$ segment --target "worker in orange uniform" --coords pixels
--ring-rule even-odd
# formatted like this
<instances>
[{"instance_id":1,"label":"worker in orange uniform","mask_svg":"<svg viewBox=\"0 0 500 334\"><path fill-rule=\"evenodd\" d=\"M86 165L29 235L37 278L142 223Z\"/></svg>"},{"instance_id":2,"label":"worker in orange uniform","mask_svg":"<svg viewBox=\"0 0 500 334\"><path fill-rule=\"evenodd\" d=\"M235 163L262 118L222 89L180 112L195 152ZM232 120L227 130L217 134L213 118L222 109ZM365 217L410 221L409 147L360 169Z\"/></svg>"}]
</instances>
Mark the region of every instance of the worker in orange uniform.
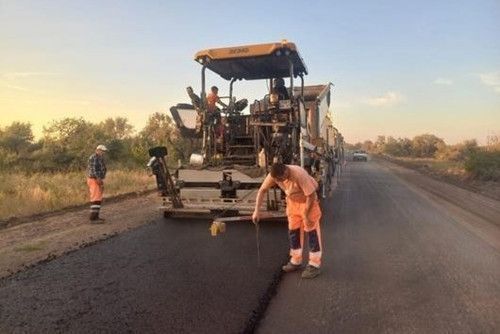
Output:
<instances>
[{"instance_id":1,"label":"worker in orange uniform","mask_svg":"<svg viewBox=\"0 0 500 334\"><path fill-rule=\"evenodd\" d=\"M209 123L215 121L215 131L217 138L222 138L224 130L221 119L220 111L216 104L218 104L225 108L229 107L224 103L223 103L218 95L218 87L212 85L210 92L207 97L207 115Z\"/></svg>"},{"instance_id":2,"label":"worker in orange uniform","mask_svg":"<svg viewBox=\"0 0 500 334\"><path fill-rule=\"evenodd\" d=\"M102 145L98 145L94 154L89 157L87 172L87 184L89 188L90 196L90 221L93 223L103 223L104 219L100 218L99 214L102 202L104 180L107 172L104 158L104 154L107 150L106 146Z\"/></svg>"},{"instance_id":3,"label":"worker in orange uniform","mask_svg":"<svg viewBox=\"0 0 500 334\"><path fill-rule=\"evenodd\" d=\"M282 269L286 272L292 272L301 268L304 237L304 232L307 232L309 247L309 262L302 274L302 278L313 278L319 275L321 263L322 249L320 225L321 211L316 191L318 187L316 180L308 174L306 170L297 165L287 165L280 163L276 163L272 165L270 173L266 177L259 190L257 195L255 209L252 217L253 223L258 223L260 216L260 208L262 204L265 193L272 187L276 185L280 187L286 194L288 223L290 247L290 260Z\"/></svg>"},{"instance_id":4,"label":"worker in orange uniform","mask_svg":"<svg viewBox=\"0 0 500 334\"><path fill-rule=\"evenodd\" d=\"M207 99L207 110L210 112L214 112L218 110L216 104L218 104L224 107L225 108L227 108L227 105L221 101L220 97L218 95L218 88L217 86L213 86L211 88L211 92L208 94Z\"/></svg>"}]
</instances>

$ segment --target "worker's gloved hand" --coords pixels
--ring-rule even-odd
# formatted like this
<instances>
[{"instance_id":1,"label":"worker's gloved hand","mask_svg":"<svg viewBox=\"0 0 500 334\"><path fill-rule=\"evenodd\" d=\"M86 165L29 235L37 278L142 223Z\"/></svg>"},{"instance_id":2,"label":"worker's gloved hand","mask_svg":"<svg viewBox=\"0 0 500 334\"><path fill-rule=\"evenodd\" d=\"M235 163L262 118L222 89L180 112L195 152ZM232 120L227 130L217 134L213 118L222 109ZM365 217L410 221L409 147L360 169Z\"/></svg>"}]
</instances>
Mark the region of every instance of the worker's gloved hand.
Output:
<instances>
[{"instance_id":1,"label":"worker's gloved hand","mask_svg":"<svg viewBox=\"0 0 500 334\"><path fill-rule=\"evenodd\" d=\"M260 212L258 211L254 211L253 215L252 216L252 221L255 225L256 224L259 222L260 218Z\"/></svg>"}]
</instances>

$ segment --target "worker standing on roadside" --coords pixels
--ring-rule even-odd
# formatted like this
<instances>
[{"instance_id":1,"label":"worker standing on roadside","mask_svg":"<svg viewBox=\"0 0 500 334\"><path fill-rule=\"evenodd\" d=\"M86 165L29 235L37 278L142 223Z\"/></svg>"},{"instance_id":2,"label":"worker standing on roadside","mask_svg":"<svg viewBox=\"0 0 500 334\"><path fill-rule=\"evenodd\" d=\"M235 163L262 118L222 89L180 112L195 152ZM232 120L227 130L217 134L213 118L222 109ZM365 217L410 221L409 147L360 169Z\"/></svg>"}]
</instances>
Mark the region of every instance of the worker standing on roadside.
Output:
<instances>
[{"instance_id":1,"label":"worker standing on roadside","mask_svg":"<svg viewBox=\"0 0 500 334\"><path fill-rule=\"evenodd\" d=\"M309 261L307 266L302 273L302 278L313 278L319 275L321 263L322 249L320 226L321 211L316 191L318 187L318 183L300 166L277 163L272 165L270 173L266 177L259 190L257 195L255 209L252 218L254 223L258 223L260 216L260 209L265 193L272 187L276 185L280 187L286 194L288 223L290 247L290 261L282 269L286 272L290 272L295 271L301 268L304 238L304 232L307 232L309 247Z\"/></svg>"},{"instance_id":2,"label":"worker standing on roadside","mask_svg":"<svg viewBox=\"0 0 500 334\"><path fill-rule=\"evenodd\" d=\"M89 188L90 196L90 221L93 223L103 223L104 219L100 218L99 214L102 202L104 181L106 174L106 165L103 157L107 149L105 145L98 145L94 154L91 155L88 160L87 177L87 184Z\"/></svg>"}]
</instances>

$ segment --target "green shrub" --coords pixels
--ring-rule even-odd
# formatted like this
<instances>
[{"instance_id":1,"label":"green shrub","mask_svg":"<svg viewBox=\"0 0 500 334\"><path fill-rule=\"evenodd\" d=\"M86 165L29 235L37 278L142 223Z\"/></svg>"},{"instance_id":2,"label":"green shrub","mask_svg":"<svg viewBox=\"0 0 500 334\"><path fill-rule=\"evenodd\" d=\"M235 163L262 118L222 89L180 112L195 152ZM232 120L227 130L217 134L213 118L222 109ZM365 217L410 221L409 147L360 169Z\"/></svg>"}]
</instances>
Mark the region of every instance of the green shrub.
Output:
<instances>
[{"instance_id":1,"label":"green shrub","mask_svg":"<svg viewBox=\"0 0 500 334\"><path fill-rule=\"evenodd\" d=\"M463 161L475 151L479 149L477 142L474 138L470 140L466 140L460 143L453 145L446 145L444 142L437 145L437 150L434 155L436 159L440 160L453 161Z\"/></svg>"},{"instance_id":2,"label":"green shrub","mask_svg":"<svg viewBox=\"0 0 500 334\"><path fill-rule=\"evenodd\" d=\"M500 151L473 150L469 152L465 162L465 170L469 172L475 178L483 180L489 180L496 181L500 180Z\"/></svg>"}]
</instances>

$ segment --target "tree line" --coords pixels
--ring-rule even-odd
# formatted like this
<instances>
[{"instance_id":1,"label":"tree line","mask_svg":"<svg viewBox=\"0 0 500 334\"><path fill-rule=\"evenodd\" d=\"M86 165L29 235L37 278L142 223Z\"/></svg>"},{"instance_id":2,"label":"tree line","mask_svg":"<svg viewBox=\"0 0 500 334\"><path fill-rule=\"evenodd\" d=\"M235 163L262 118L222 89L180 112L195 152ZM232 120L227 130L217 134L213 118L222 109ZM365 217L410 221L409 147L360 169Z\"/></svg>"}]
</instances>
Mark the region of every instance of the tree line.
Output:
<instances>
[{"instance_id":1,"label":"tree line","mask_svg":"<svg viewBox=\"0 0 500 334\"><path fill-rule=\"evenodd\" d=\"M162 113L155 113L148 118L147 123L143 129L136 132L133 125L124 117L109 118L99 123L90 122L81 118L66 118L55 121L43 128L43 135L35 141L31 124L24 122L16 122L4 127L0 127L0 171L49 172L71 171L85 169L88 158L94 151L98 144L105 144L109 150L106 159L112 165L123 168L135 168L145 166L148 160L148 148L155 146L167 146L169 154L168 159L169 164L176 164L178 159L185 161L196 147L197 143L181 137L171 118L167 115Z\"/></svg>"},{"instance_id":2,"label":"tree line","mask_svg":"<svg viewBox=\"0 0 500 334\"><path fill-rule=\"evenodd\" d=\"M369 152L377 154L384 154L396 157L429 158L459 162L463 163L464 168L474 177L485 180L500 180L500 137L490 138L489 146L480 147L475 139L467 140L457 144L451 145L446 144L444 140L432 134L423 134L414 137L413 139L405 138L396 138L389 136L378 136L375 141L367 140L363 142L359 142L351 146L352 149L362 149Z\"/></svg>"}]
</instances>

